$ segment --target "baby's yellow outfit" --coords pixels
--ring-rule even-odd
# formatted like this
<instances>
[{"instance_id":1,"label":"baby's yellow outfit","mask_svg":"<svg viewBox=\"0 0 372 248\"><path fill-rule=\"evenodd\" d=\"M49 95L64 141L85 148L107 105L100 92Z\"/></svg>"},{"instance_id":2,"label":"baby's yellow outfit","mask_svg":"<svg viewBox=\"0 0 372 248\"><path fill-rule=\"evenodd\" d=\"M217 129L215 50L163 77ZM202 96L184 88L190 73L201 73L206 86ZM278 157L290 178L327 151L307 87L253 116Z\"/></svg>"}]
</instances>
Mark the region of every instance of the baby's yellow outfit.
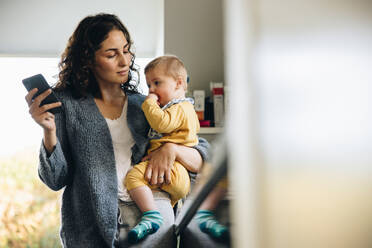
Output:
<instances>
[{"instance_id":1,"label":"baby's yellow outfit","mask_svg":"<svg viewBox=\"0 0 372 248\"><path fill-rule=\"evenodd\" d=\"M198 118L193 105L189 100L174 100L168 104L163 109L158 106L157 102L153 99L147 99L142 103L142 108L147 119L152 129L159 133L159 137L153 138L150 141L150 148L148 149L148 153L158 148L164 144L169 142L192 147L198 144L198 139L197 134L200 128ZM171 197L171 202L173 207L177 201L187 195L190 189L190 181L188 172L182 164L177 161L176 160L171 170L171 183L161 185L160 188L161 189L169 193ZM145 173L148 161L144 161L134 166L128 173L125 180L126 187L128 191L138 187L146 185L152 189L159 188L159 186L149 184L144 178Z\"/></svg>"}]
</instances>

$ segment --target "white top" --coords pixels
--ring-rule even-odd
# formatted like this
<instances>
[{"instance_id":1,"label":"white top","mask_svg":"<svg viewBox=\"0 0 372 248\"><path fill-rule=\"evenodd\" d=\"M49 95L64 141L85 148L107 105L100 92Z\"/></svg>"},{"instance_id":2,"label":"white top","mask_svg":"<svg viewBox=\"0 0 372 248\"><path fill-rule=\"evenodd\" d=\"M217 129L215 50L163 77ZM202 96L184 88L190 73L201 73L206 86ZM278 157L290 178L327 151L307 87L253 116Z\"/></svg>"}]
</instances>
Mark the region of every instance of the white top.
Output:
<instances>
[{"instance_id":1,"label":"white top","mask_svg":"<svg viewBox=\"0 0 372 248\"><path fill-rule=\"evenodd\" d=\"M116 164L117 177L118 183L118 198L123 201L132 201L128 192L124 184L124 180L127 173L131 167L131 158L132 154L131 149L135 143L131 133L128 127L127 120L127 107L128 105L126 100L121 114L119 118L113 120L106 118L105 119L108 125L111 134L113 145Z\"/></svg>"}]
</instances>

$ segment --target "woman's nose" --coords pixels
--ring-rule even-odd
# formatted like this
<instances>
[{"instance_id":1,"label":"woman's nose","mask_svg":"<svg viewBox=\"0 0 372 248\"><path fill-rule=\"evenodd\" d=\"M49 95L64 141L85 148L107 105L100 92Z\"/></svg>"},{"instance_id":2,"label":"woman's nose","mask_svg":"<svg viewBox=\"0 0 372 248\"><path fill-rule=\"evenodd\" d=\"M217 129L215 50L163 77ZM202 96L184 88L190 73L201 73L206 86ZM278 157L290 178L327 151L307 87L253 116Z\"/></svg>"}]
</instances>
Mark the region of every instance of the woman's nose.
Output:
<instances>
[{"instance_id":1,"label":"woman's nose","mask_svg":"<svg viewBox=\"0 0 372 248\"><path fill-rule=\"evenodd\" d=\"M119 64L120 62L120 66L125 66L130 65L131 59L131 55L129 54L121 54Z\"/></svg>"}]
</instances>

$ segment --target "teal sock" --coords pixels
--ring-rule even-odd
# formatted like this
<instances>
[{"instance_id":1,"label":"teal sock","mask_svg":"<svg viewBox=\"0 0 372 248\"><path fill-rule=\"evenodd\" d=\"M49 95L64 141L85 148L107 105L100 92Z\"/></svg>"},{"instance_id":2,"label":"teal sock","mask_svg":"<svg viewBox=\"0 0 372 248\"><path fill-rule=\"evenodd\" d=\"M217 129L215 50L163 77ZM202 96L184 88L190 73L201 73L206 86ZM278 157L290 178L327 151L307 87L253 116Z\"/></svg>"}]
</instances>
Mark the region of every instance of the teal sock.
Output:
<instances>
[{"instance_id":1,"label":"teal sock","mask_svg":"<svg viewBox=\"0 0 372 248\"><path fill-rule=\"evenodd\" d=\"M199 210L196 215L196 219L199 225L199 228L204 232L208 234L214 238L219 239L225 240L228 239L229 234L228 232L228 228L225 226L220 224L216 219L212 211L206 210Z\"/></svg>"},{"instance_id":2,"label":"teal sock","mask_svg":"<svg viewBox=\"0 0 372 248\"><path fill-rule=\"evenodd\" d=\"M131 243L137 243L148 235L156 232L162 224L163 222L163 218L160 213L161 212L155 211L146 211L148 212L144 212L140 221L134 228L129 231L128 236L128 241Z\"/></svg>"}]
</instances>

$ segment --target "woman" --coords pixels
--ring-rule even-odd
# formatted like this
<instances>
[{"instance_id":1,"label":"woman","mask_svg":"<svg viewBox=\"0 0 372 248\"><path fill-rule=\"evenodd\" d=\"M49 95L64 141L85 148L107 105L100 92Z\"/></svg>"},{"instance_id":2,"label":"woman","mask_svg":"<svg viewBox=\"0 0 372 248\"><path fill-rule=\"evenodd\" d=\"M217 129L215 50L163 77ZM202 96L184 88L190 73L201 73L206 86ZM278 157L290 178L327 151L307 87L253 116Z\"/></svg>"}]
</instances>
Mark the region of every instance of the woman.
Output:
<instances>
[{"instance_id":1,"label":"woman","mask_svg":"<svg viewBox=\"0 0 372 248\"><path fill-rule=\"evenodd\" d=\"M141 110L141 105L145 97L137 92L137 85L132 82L131 73L136 71L133 65L135 56L131 50L132 42L128 31L116 16L107 14L100 14L93 16L88 16L81 21L71 37L61 60L60 67L59 81L55 88L55 93L61 102L40 106L41 101L51 92L46 92L31 100L37 89L32 90L25 96L32 118L43 128L44 136L40 151L39 175L42 181L53 190L64 189L61 214L62 214L61 239L65 247L99 247L128 246L125 232L134 226L140 216L140 212L127 196L126 190L121 182L130 166L139 162L144 155L148 142L147 135L149 126ZM191 148L168 143L148 156L149 164L145 178L152 184L162 184L175 160L179 160L191 172L196 172L200 169L208 144L200 139L199 146ZM166 217L160 231L137 245L155 247L173 246L172 226L174 222L174 217L168 196L161 192L154 192L160 210ZM63 112L55 115L47 111L62 104Z\"/></svg>"}]
</instances>

